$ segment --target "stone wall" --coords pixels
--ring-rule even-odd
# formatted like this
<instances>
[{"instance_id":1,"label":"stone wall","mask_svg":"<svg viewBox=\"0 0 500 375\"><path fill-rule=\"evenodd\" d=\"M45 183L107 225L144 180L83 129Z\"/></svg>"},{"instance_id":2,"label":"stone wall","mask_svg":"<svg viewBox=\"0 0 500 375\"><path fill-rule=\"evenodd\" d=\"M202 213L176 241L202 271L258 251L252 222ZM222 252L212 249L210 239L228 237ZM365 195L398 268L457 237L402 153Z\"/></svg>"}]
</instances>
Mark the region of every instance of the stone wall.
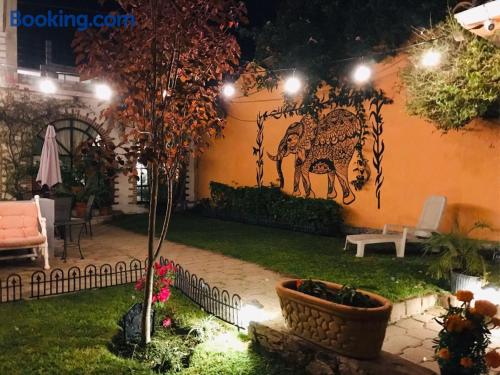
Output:
<instances>
[{"instance_id":1,"label":"stone wall","mask_svg":"<svg viewBox=\"0 0 500 375\"><path fill-rule=\"evenodd\" d=\"M296 367L297 371L312 375L431 375L436 373L390 353L382 352L380 357L374 360L360 360L347 357L325 349L289 333L281 320L276 320L263 323L251 322L249 328L249 333L253 342L266 351L279 355L290 364Z\"/></svg>"}]
</instances>

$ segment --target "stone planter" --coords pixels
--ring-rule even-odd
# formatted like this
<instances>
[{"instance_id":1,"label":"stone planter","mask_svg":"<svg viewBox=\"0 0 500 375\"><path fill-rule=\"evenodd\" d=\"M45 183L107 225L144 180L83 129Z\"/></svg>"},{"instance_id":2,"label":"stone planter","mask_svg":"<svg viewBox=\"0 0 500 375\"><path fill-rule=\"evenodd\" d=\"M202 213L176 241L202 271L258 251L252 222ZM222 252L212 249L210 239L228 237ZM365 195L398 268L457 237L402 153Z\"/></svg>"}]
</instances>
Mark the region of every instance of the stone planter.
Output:
<instances>
[{"instance_id":1,"label":"stone planter","mask_svg":"<svg viewBox=\"0 0 500 375\"><path fill-rule=\"evenodd\" d=\"M372 359L377 357L380 353L392 307L390 301L378 295L364 291L360 291L380 303L381 307L371 308L359 308L338 304L305 294L295 290L296 280L280 281L275 288L280 300L282 312L288 327L292 333L321 346L347 356L363 359ZM324 282L328 288L339 290L342 286L334 283Z\"/></svg>"},{"instance_id":2,"label":"stone planter","mask_svg":"<svg viewBox=\"0 0 500 375\"><path fill-rule=\"evenodd\" d=\"M473 291L480 290L482 286L482 279L479 277L471 276L459 273L453 272L451 274L451 292L454 293L459 290L466 290Z\"/></svg>"}]
</instances>

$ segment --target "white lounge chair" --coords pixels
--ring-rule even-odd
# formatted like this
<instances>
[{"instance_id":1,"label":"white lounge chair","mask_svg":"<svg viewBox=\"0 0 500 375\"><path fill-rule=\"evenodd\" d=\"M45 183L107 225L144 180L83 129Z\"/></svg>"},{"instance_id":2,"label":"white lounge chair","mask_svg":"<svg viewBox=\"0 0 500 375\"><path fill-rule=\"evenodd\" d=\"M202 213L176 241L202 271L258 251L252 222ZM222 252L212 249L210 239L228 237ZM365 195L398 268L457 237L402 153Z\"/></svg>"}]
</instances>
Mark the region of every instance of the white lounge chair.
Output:
<instances>
[{"instance_id":1,"label":"white lounge chair","mask_svg":"<svg viewBox=\"0 0 500 375\"><path fill-rule=\"evenodd\" d=\"M365 245L380 243L394 243L397 257L404 257L406 242L422 242L431 236L433 232L437 231L443 215L446 204L446 197L442 196L429 196L425 202L419 221L415 227L409 226L389 224L385 224L381 234L364 234L350 235L346 236L346 240L344 250L346 250L348 243L356 244L357 248L356 257L363 257Z\"/></svg>"}]
</instances>

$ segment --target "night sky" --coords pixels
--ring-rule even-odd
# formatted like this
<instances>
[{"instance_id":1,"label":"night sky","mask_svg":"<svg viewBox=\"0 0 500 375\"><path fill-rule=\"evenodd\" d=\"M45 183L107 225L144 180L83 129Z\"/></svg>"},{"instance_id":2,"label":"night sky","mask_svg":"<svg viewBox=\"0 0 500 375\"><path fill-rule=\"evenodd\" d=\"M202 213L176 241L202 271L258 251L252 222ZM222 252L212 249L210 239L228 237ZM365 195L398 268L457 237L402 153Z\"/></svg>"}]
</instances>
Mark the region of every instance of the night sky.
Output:
<instances>
[{"instance_id":1,"label":"night sky","mask_svg":"<svg viewBox=\"0 0 500 375\"><path fill-rule=\"evenodd\" d=\"M76 30L69 28L60 28L56 29L46 28L28 28L18 27L18 63L19 67L38 69L40 65L45 63L45 40L51 40L53 45L52 62L58 64L74 66L74 57L70 46ZM23 13L36 14L46 14L48 10L57 10L62 9L65 13L84 14L94 15L98 13L106 14L117 7L111 1L104 6L99 5L98 0L18 0L18 10ZM258 28L275 17L277 5L280 0L246 0L250 24L245 26L249 29ZM253 59L255 45L250 37L240 38L240 44L242 48L242 59L246 61Z\"/></svg>"}]
</instances>

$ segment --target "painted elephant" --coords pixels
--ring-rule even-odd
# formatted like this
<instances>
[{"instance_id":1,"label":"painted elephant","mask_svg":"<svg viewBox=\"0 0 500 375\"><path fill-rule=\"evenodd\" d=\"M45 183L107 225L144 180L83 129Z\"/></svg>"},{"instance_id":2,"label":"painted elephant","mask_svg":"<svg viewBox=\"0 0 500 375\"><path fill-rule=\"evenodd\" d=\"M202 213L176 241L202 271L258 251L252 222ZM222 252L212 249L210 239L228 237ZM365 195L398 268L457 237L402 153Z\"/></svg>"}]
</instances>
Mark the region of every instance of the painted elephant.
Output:
<instances>
[{"instance_id":1,"label":"painted elephant","mask_svg":"<svg viewBox=\"0 0 500 375\"><path fill-rule=\"evenodd\" d=\"M328 174L328 198L333 200L337 195L334 184L336 175L338 179L343 193L343 203L347 205L355 201L355 196L349 185L348 168L360 136L361 126L355 114L345 109L335 109L330 112L318 122L308 115L304 116L301 120L290 125L280 142L275 156L268 153L268 157L276 163L281 189L284 185L284 179L282 171L282 160L290 154L295 154L294 180L293 195L301 195L299 184L301 178L306 197L315 196L311 188L309 173L322 174Z\"/></svg>"}]
</instances>

